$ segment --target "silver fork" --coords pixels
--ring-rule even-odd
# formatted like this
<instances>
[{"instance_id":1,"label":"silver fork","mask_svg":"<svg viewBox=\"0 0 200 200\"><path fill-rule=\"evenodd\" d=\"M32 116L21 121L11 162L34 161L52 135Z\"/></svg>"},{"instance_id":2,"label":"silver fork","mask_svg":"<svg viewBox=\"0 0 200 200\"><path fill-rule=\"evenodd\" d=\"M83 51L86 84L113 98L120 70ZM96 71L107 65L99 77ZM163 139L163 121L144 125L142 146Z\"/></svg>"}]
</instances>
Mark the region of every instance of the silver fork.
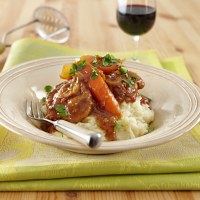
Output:
<instances>
[{"instance_id":1,"label":"silver fork","mask_svg":"<svg viewBox=\"0 0 200 200\"><path fill-rule=\"evenodd\" d=\"M62 133L66 135L71 138L72 138L80 143L85 145L91 148L94 148L99 147L102 141L102 139L101 134L97 133L89 133L88 135L88 130L87 130L76 125L71 123L64 120L59 120L53 121L45 118L43 113L41 109L41 105L39 102L31 101L26 100L26 115L31 119L36 120L42 122L47 122L53 124L56 129L57 130Z\"/></svg>"}]
</instances>

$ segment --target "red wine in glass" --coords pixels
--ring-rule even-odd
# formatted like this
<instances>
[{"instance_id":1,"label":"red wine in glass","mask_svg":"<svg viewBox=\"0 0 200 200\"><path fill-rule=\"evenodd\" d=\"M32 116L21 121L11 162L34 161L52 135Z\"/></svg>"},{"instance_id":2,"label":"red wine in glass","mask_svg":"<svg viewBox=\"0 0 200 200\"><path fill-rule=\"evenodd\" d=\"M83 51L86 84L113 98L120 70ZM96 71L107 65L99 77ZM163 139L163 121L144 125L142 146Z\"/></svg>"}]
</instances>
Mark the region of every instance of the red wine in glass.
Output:
<instances>
[{"instance_id":1,"label":"red wine in glass","mask_svg":"<svg viewBox=\"0 0 200 200\"><path fill-rule=\"evenodd\" d=\"M148 32L153 26L155 22L156 17L156 13L155 0L132 0L130 1L118 0L117 18L117 22L118 22L120 28L126 33L133 36L134 41L138 44L139 40L139 36Z\"/></svg>"},{"instance_id":2,"label":"red wine in glass","mask_svg":"<svg viewBox=\"0 0 200 200\"><path fill-rule=\"evenodd\" d=\"M119 8L117 11L117 20L120 27L123 31L131 35L141 35L149 31L153 26L155 21L156 15L156 9L153 7L142 5L137 5L131 4L133 5L127 5L124 9L124 7ZM122 11L126 10L126 12L125 13Z\"/></svg>"}]
</instances>

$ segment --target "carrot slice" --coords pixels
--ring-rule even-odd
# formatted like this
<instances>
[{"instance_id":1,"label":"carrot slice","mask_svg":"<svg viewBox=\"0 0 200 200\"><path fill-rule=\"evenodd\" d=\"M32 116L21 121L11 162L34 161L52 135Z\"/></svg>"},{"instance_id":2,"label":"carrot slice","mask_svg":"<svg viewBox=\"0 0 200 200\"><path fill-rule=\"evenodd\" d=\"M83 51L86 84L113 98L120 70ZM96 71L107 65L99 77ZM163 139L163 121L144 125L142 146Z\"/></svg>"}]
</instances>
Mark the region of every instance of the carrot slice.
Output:
<instances>
[{"instance_id":1,"label":"carrot slice","mask_svg":"<svg viewBox=\"0 0 200 200\"><path fill-rule=\"evenodd\" d=\"M121 114L118 102L117 101L112 93L105 82L103 78L99 75L98 76L98 77L94 79L93 79L90 77L88 81L88 84L93 95L96 99L100 105L101 106L105 108L105 110L106 110L114 115L118 118L122 117L121 116Z\"/></svg>"},{"instance_id":2,"label":"carrot slice","mask_svg":"<svg viewBox=\"0 0 200 200\"><path fill-rule=\"evenodd\" d=\"M98 69L102 70L105 75L109 74L114 71L118 70L120 67L121 66L115 65L114 64L110 66L106 66L100 67L102 66L97 66Z\"/></svg>"}]
</instances>

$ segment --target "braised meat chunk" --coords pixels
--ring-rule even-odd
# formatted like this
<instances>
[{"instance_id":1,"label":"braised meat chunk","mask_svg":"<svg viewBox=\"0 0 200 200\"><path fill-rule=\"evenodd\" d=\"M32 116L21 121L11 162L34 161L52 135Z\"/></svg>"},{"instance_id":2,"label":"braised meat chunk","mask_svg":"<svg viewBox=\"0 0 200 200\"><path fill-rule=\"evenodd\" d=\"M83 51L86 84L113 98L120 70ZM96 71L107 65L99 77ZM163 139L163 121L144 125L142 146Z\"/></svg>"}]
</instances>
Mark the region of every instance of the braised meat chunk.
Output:
<instances>
[{"instance_id":1,"label":"braised meat chunk","mask_svg":"<svg viewBox=\"0 0 200 200\"><path fill-rule=\"evenodd\" d=\"M130 72L125 68L120 68L120 69L113 72L107 75L106 76L105 80L108 86L112 92L119 103L122 103L123 101L128 102L134 102L139 95L138 90L143 88L144 86L144 81L136 74L132 72Z\"/></svg>"},{"instance_id":2,"label":"braised meat chunk","mask_svg":"<svg viewBox=\"0 0 200 200\"><path fill-rule=\"evenodd\" d=\"M46 102L47 113L46 118L53 120L62 119L72 122L79 122L81 121L89 115L91 111L93 102L92 101L92 97L90 92L87 88L84 82L80 82L77 77L73 77L73 78L57 86L54 90L49 93L47 97Z\"/></svg>"}]
</instances>

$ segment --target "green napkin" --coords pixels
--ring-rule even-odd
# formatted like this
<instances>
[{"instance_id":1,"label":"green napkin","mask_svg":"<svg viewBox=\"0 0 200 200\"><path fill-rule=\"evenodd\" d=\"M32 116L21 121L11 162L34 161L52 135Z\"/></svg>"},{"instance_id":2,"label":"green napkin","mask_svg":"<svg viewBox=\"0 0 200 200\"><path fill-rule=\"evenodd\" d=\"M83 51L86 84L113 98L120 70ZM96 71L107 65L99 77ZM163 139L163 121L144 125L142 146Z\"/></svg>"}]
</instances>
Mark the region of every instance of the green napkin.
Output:
<instances>
[{"instance_id":1,"label":"green napkin","mask_svg":"<svg viewBox=\"0 0 200 200\"><path fill-rule=\"evenodd\" d=\"M190 131L177 139L158 146L142 149L132 150L124 152L106 155L85 155L62 150L58 148L35 142L11 132L0 125L0 191L44 191L67 190L200 190L200 126L198 125ZM23 62L46 57L55 56L80 55L84 53L104 53L102 52L85 52L73 49L67 46L64 46L36 39L23 39L14 43L10 51L4 70L8 69ZM181 57L171 58L159 59L154 51L139 52L140 59L145 63L158 67L162 67L178 73L188 79L191 79ZM119 53L114 53L116 56L129 58L133 54L130 52L123 52Z\"/></svg>"}]
</instances>

